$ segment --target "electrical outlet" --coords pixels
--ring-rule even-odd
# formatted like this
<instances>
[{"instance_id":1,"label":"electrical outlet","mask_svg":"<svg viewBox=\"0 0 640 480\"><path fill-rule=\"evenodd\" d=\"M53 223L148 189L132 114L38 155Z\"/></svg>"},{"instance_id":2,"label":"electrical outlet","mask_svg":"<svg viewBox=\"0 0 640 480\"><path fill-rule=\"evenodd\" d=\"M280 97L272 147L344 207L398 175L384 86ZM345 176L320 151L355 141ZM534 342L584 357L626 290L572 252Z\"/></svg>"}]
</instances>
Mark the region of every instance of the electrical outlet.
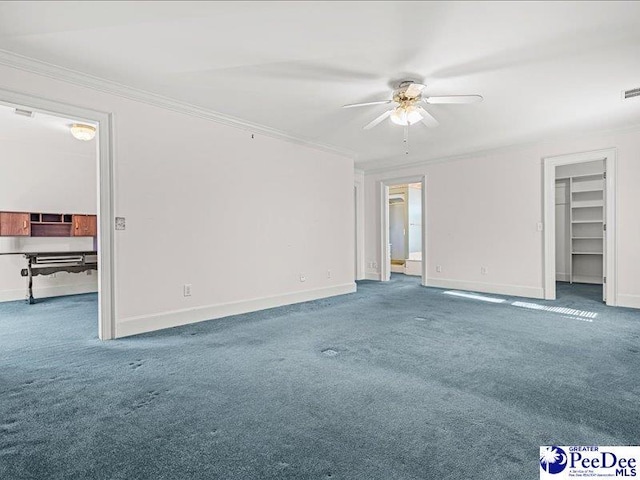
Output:
<instances>
[{"instance_id":1,"label":"electrical outlet","mask_svg":"<svg viewBox=\"0 0 640 480\"><path fill-rule=\"evenodd\" d=\"M192 285L190 284L184 284L183 289L183 293L184 297L190 297L192 294Z\"/></svg>"},{"instance_id":2,"label":"electrical outlet","mask_svg":"<svg viewBox=\"0 0 640 480\"><path fill-rule=\"evenodd\" d=\"M537 230L538 232L542 232L543 230L543 223L539 222L538 224L537 222Z\"/></svg>"},{"instance_id":3,"label":"electrical outlet","mask_svg":"<svg viewBox=\"0 0 640 480\"><path fill-rule=\"evenodd\" d=\"M372 262L372 267L373 269L377 269L378 267L378 266L377 262Z\"/></svg>"},{"instance_id":4,"label":"electrical outlet","mask_svg":"<svg viewBox=\"0 0 640 480\"><path fill-rule=\"evenodd\" d=\"M306 280L306 276L302 274L300 274L300 282L305 282Z\"/></svg>"},{"instance_id":5,"label":"electrical outlet","mask_svg":"<svg viewBox=\"0 0 640 480\"><path fill-rule=\"evenodd\" d=\"M484 265L482 268L481 266L480 272L482 275L486 275L488 271L486 266L485 268Z\"/></svg>"},{"instance_id":6,"label":"electrical outlet","mask_svg":"<svg viewBox=\"0 0 640 480\"><path fill-rule=\"evenodd\" d=\"M442 271L442 267L441 265L437 265L436 268L436 272L441 273Z\"/></svg>"},{"instance_id":7,"label":"electrical outlet","mask_svg":"<svg viewBox=\"0 0 640 480\"><path fill-rule=\"evenodd\" d=\"M329 278L330 279L332 275L332 274L331 270L327 270L327 278Z\"/></svg>"}]
</instances>

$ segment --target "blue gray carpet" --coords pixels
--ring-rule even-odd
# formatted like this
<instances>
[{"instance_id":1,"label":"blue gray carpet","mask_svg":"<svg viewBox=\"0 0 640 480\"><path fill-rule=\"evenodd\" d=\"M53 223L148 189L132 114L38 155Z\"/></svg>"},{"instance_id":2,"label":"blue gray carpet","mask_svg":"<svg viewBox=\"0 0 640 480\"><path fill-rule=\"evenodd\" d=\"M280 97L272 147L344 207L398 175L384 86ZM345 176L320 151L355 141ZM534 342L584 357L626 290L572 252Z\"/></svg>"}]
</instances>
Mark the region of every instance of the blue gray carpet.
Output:
<instances>
[{"instance_id":1,"label":"blue gray carpet","mask_svg":"<svg viewBox=\"0 0 640 480\"><path fill-rule=\"evenodd\" d=\"M416 279L397 275L389 284L362 281L356 294L227 318L101 344L96 337L96 295L83 295L42 300L31 306L18 302L0 304L0 479L33 479L342 479L527 480L538 478L539 445L640 445L640 312L601 305L598 287L559 285L557 302L507 298L501 304L444 294L443 290L422 288ZM562 306L582 312L539 310L540 306ZM529 306L514 306L520 300Z\"/></svg>"}]
</instances>

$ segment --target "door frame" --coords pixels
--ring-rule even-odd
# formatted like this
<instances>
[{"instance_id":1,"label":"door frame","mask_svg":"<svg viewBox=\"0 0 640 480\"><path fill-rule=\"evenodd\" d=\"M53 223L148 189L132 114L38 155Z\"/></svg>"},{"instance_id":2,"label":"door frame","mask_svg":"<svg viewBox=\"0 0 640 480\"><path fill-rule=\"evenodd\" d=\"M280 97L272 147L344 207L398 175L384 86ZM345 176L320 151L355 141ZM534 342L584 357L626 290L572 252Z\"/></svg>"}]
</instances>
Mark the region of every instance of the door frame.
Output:
<instances>
[{"instance_id":1,"label":"door frame","mask_svg":"<svg viewBox=\"0 0 640 480\"><path fill-rule=\"evenodd\" d=\"M114 243L113 214L114 210L113 193L113 151L113 114L90 109L4 89L0 89L0 104L15 108L26 108L32 111L68 118L72 118L97 124L96 147L97 158L98 218L98 285L99 297L98 320L98 335L101 340L107 340L115 338L114 255Z\"/></svg>"},{"instance_id":2,"label":"door frame","mask_svg":"<svg viewBox=\"0 0 640 480\"><path fill-rule=\"evenodd\" d=\"M426 224L427 215L426 192L426 175L415 175L410 176L386 179L379 181L379 188L380 200L379 207L381 228L379 237L380 255L380 281L390 281L390 253L388 248L389 240L389 187L402 184L417 183L421 183L422 224L422 247L421 284L427 287L427 247Z\"/></svg>"},{"instance_id":3,"label":"door frame","mask_svg":"<svg viewBox=\"0 0 640 480\"><path fill-rule=\"evenodd\" d=\"M544 157L543 161L543 203L545 234L544 233L543 260L544 298L550 300L556 299L555 236L555 180L556 174L555 167L565 165L603 160L605 164L606 179L605 184L606 211L605 216L605 249L603 253L605 257L605 272L606 282L604 286L606 295L606 304L612 306L617 305L617 230L616 226L617 170L617 153L616 148L609 148L600 150Z\"/></svg>"}]
</instances>

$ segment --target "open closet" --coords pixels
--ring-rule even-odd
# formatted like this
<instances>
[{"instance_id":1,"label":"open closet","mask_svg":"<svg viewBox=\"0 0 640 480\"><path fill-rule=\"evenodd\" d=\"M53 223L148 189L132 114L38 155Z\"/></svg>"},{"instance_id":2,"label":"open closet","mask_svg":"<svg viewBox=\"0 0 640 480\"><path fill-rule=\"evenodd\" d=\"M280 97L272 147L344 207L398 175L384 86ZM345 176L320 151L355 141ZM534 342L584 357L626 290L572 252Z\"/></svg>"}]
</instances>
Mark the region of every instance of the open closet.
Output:
<instances>
[{"instance_id":1,"label":"open closet","mask_svg":"<svg viewBox=\"0 0 640 480\"><path fill-rule=\"evenodd\" d=\"M556 169L555 194L556 241L556 280L571 283L603 284L606 261L605 253L606 205L605 183L606 173L604 160L557 166Z\"/></svg>"}]
</instances>

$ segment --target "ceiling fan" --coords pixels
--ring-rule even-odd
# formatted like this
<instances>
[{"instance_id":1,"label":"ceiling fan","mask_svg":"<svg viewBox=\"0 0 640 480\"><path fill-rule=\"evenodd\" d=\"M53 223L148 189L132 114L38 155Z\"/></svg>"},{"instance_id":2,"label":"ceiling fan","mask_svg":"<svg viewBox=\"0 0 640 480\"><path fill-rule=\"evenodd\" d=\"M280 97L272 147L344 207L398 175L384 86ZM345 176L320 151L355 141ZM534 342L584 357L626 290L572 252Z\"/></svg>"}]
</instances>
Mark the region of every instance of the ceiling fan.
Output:
<instances>
[{"instance_id":1,"label":"ceiling fan","mask_svg":"<svg viewBox=\"0 0 640 480\"><path fill-rule=\"evenodd\" d=\"M388 117L395 124L407 127L416 123L420 122L430 128L438 126L439 122L428 112L423 108L422 104L460 104L481 102L484 98L480 95L423 96L422 91L427 86L410 80L406 80L399 83L398 87L393 91L392 99L379 101L343 105L343 108L348 108L394 103L398 105L380 115L362 128L366 130L375 127Z\"/></svg>"}]
</instances>

